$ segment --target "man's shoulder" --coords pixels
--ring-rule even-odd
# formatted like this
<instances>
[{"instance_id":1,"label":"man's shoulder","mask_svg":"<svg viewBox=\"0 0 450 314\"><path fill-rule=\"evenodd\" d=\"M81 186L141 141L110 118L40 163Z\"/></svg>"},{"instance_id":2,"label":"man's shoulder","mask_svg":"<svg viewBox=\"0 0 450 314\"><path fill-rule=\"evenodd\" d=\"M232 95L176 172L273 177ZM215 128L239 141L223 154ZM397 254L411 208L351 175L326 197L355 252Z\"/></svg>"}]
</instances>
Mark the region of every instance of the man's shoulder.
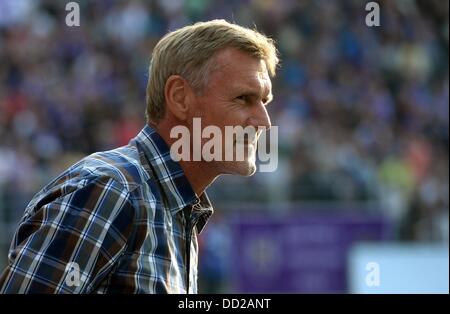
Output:
<instances>
[{"instance_id":1,"label":"man's shoulder","mask_svg":"<svg viewBox=\"0 0 450 314\"><path fill-rule=\"evenodd\" d=\"M138 150L134 145L127 145L112 150L94 153L84 158L73 171L79 172L81 176L98 177L108 177L113 179L120 184L130 192L144 183L149 177L141 162Z\"/></svg>"},{"instance_id":2,"label":"man's shoulder","mask_svg":"<svg viewBox=\"0 0 450 314\"><path fill-rule=\"evenodd\" d=\"M99 196L104 193L99 190L110 191L123 198L127 197L132 194L134 190L144 184L149 178L140 161L139 153L136 147L132 145L128 145L108 151L98 152L85 157L64 171L36 194L27 206L26 212L29 214L35 211L35 209L56 199L70 195L77 192L81 195L87 191L93 192Z\"/></svg>"},{"instance_id":3,"label":"man's shoulder","mask_svg":"<svg viewBox=\"0 0 450 314\"><path fill-rule=\"evenodd\" d=\"M131 145L127 145L108 151L97 152L87 156L82 159L68 168L41 190L38 194L46 194L52 191L58 191L58 194L64 195L93 184L104 182L113 181L117 189L125 190L130 193L149 179L149 175L145 170L140 161L139 153L136 147Z\"/></svg>"}]
</instances>

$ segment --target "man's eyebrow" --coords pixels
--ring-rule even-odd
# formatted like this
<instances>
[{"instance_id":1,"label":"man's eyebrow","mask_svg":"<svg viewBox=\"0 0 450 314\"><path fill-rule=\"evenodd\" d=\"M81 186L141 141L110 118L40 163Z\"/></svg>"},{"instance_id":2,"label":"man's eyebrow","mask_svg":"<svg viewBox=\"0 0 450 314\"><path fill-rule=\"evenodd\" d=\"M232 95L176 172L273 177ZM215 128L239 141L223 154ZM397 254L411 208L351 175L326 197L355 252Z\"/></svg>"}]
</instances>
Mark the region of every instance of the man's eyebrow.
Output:
<instances>
[{"instance_id":1,"label":"man's eyebrow","mask_svg":"<svg viewBox=\"0 0 450 314\"><path fill-rule=\"evenodd\" d=\"M265 97L254 88L247 86L236 87L235 91L240 94L250 96L260 98L258 97L267 98L267 102L269 102L273 100L273 95L271 91L269 91L269 94Z\"/></svg>"}]
</instances>

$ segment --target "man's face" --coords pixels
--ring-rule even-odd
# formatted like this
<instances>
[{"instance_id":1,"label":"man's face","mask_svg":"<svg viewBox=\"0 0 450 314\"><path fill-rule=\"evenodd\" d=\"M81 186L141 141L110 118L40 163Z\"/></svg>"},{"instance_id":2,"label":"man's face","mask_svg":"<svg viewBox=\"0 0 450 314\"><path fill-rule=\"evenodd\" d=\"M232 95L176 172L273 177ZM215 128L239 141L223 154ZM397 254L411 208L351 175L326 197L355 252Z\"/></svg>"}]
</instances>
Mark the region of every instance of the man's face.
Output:
<instances>
[{"instance_id":1,"label":"man's face","mask_svg":"<svg viewBox=\"0 0 450 314\"><path fill-rule=\"evenodd\" d=\"M214 58L212 70L208 77L208 81L202 93L196 95L197 101L197 110L195 116L201 118L202 129L208 126L218 126L222 133L222 161L211 161L208 166L212 166L218 174L235 174L248 176L253 174L256 170L256 155L257 141L262 131L257 127L269 129L271 125L266 106L272 98L270 78L264 61L253 57L246 53L232 48L228 48L218 53ZM251 138L239 137L233 139L231 148L234 157L232 161L225 161L225 152L231 147L225 145L225 126L235 127L239 126L244 127L253 127L256 132ZM245 153L243 161L236 160L236 149L243 149ZM202 144L209 140L204 138Z\"/></svg>"}]
</instances>

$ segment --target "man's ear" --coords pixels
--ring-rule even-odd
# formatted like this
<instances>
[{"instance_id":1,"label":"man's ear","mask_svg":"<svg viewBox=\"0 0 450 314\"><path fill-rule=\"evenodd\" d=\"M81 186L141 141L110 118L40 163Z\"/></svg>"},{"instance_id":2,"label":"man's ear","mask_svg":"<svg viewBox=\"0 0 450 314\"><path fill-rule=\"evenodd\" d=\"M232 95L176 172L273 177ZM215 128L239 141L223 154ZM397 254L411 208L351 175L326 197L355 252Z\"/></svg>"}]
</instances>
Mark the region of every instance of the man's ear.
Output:
<instances>
[{"instance_id":1,"label":"man's ear","mask_svg":"<svg viewBox=\"0 0 450 314\"><path fill-rule=\"evenodd\" d=\"M187 98L190 91L190 87L185 79L178 75L172 75L167 79L164 92L165 92L166 110L168 110L178 119L183 121L187 119L190 108L189 107L190 104Z\"/></svg>"}]
</instances>

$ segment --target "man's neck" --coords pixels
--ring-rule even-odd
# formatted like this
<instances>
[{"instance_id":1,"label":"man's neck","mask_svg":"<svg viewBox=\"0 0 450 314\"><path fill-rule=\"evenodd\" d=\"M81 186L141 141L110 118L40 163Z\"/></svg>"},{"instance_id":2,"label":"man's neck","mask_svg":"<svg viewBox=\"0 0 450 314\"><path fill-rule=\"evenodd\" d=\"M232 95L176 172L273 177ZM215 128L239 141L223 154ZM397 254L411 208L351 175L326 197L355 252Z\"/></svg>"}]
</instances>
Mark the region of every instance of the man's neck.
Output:
<instances>
[{"instance_id":1,"label":"man's neck","mask_svg":"<svg viewBox=\"0 0 450 314\"><path fill-rule=\"evenodd\" d=\"M207 163L203 161L191 161L180 160L179 163L183 171L193 190L197 196L201 196L205 190L218 176L212 168L211 163ZM169 148L178 139L170 138L170 133L171 127L169 127L167 123L160 123L158 125L150 124L154 128L167 144Z\"/></svg>"},{"instance_id":2,"label":"man's neck","mask_svg":"<svg viewBox=\"0 0 450 314\"><path fill-rule=\"evenodd\" d=\"M188 180L197 196L201 196L205 190L217 177L217 175L213 175L205 166L205 162L201 161L182 161L182 159L179 163L182 168L187 179Z\"/></svg>"}]
</instances>

